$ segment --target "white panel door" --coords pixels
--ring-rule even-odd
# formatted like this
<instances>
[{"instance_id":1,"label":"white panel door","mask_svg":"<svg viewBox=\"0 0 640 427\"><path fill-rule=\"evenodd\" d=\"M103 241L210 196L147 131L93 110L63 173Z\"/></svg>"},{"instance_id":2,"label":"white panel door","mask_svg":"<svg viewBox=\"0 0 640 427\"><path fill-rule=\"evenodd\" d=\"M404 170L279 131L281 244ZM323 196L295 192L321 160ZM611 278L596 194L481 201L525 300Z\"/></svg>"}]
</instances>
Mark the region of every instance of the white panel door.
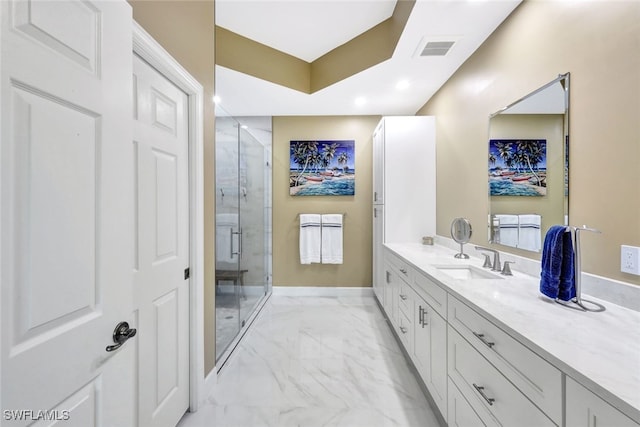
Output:
<instances>
[{"instance_id":1,"label":"white panel door","mask_svg":"<svg viewBox=\"0 0 640 427\"><path fill-rule=\"evenodd\" d=\"M134 117L133 146L136 162L136 252L134 270L134 290L140 330L138 341L139 348L138 365L139 393L139 425L144 427L175 426L188 408L189 398L189 298L189 281L185 276L185 270L189 265L188 174L188 96L136 55L133 61L134 87Z\"/></svg>"},{"instance_id":2,"label":"white panel door","mask_svg":"<svg viewBox=\"0 0 640 427\"><path fill-rule=\"evenodd\" d=\"M130 343L107 353L117 322L132 321L133 195L133 159L130 145L132 96L131 65L131 8L125 1L0 1L0 87L1 95L0 136L1 330L1 390L3 425L49 425L57 423L67 426L128 426L134 424L134 346Z\"/></svg>"}]
</instances>

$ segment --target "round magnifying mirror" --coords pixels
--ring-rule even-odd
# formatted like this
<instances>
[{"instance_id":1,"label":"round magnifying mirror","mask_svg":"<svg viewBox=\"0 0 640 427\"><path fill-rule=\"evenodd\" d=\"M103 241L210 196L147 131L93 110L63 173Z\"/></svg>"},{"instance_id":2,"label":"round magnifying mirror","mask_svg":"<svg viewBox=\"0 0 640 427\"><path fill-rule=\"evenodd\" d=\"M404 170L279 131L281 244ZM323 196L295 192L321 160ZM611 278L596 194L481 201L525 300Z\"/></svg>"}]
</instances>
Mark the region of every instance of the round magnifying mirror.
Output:
<instances>
[{"instance_id":1,"label":"round magnifying mirror","mask_svg":"<svg viewBox=\"0 0 640 427\"><path fill-rule=\"evenodd\" d=\"M472 230L471 223L465 218L456 218L452 221L451 228L451 235L454 241L460 244L460 253L456 254L455 258L469 259L469 256L463 252L463 245L469 241L472 235Z\"/></svg>"}]
</instances>

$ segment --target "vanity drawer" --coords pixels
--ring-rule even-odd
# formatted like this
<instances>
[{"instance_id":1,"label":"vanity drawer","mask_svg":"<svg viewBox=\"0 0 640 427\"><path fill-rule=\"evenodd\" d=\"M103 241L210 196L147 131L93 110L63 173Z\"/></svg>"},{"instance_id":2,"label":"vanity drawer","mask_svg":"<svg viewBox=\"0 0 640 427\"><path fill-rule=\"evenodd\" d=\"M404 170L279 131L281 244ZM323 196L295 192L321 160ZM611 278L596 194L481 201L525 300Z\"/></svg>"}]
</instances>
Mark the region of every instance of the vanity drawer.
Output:
<instances>
[{"instance_id":1,"label":"vanity drawer","mask_svg":"<svg viewBox=\"0 0 640 427\"><path fill-rule=\"evenodd\" d=\"M533 427L554 426L553 422L529 400L471 345L449 325L448 334L448 373L450 378L460 390L470 405L480 417L486 419L489 424L492 420L481 415L487 411L503 426L529 426Z\"/></svg>"},{"instance_id":2,"label":"vanity drawer","mask_svg":"<svg viewBox=\"0 0 640 427\"><path fill-rule=\"evenodd\" d=\"M413 317L413 300L414 300L411 288L406 282L400 281L399 291L398 296L398 305L400 310L408 317Z\"/></svg>"},{"instance_id":3,"label":"vanity drawer","mask_svg":"<svg viewBox=\"0 0 640 427\"><path fill-rule=\"evenodd\" d=\"M413 350L412 344L413 342L411 338L412 336L412 318L401 311L398 316L398 329L397 327L398 334L407 352L411 354Z\"/></svg>"},{"instance_id":4,"label":"vanity drawer","mask_svg":"<svg viewBox=\"0 0 640 427\"><path fill-rule=\"evenodd\" d=\"M454 297L449 295L448 302L448 316L449 324L463 336L469 344L481 354L557 424L561 426L562 416L562 373L535 353Z\"/></svg>"},{"instance_id":5,"label":"vanity drawer","mask_svg":"<svg viewBox=\"0 0 640 427\"><path fill-rule=\"evenodd\" d=\"M449 377L448 382L448 416L447 420L449 426L458 426L462 427L479 426L496 427L500 426L499 422L493 417L489 411L483 410L482 412L483 416L481 417L465 398L453 381Z\"/></svg>"},{"instance_id":6,"label":"vanity drawer","mask_svg":"<svg viewBox=\"0 0 640 427\"><path fill-rule=\"evenodd\" d=\"M446 320L447 318L447 292L424 274L417 272L415 272L413 276L413 288L426 302L430 304L432 308Z\"/></svg>"},{"instance_id":7,"label":"vanity drawer","mask_svg":"<svg viewBox=\"0 0 640 427\"><path fill-rule=\"evenodd\" d=\"M413 268L406 262L400 258L392 254L388 250L385 253L385 259L400 278L410 283L410 279L413 272Z\"/></svg>"}]
</instances>

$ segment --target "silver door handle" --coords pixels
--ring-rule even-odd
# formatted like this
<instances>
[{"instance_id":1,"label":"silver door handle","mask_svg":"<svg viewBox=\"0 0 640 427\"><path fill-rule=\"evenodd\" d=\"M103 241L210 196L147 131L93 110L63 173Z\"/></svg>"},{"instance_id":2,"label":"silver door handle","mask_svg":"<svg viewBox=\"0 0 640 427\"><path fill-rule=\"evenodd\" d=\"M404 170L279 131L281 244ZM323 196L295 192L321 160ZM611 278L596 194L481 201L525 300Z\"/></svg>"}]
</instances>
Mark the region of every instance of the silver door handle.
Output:
<instances>
[{"instance_id":1,"label":"silver door handle","mask_svg":"<svg viewBox=\"0 0 640 427\"><path fill-rule=\"evenodd\" d=\"M493 398L488 397L484 392L484 388L483 386L479 386L474 383L473 382L473 386L476 390L485 400L491 407L495 401L495 399Z\"/></svg>"},{"instance_id":2,"label":"silver door handle","mask_svg":"<svg viewBox=\"0 0 640 427\"><path fill-rule=\"evenodd\" d=\"M230 245L231 249L231 257L233 257L233 255L241 255L241 241L242 243L241 237L242 233L242 229L238 232L233 231L233 229L231 229L231 235L230 239L231 241ZM236 235L240 235L238 247L239 245L239 251L234 253L233 248L233 236Z\"/></svg>"},{"instance_id":3,"label":"silver door handle","mask_svg":"<svg viewBox=\"0 0 640 427\"><path fill-rule=\"evenodd\" d=\"M232 259L235 254L236 256L236 254L233 249L233 238L234 232L232 228L230 228L230 256Z\"/></svg>"},{"instance_id":4,"label":"silver door handle","mask_svg":"<svg viewBox=\"0 0 640 427\"><path fill-rule=\"evenodd\" d=\"M419 320L422 327L423 329L428 323L426 319L427 311L420 306L419 307Z\"/></svg>"},{"instance_id":5,"label":"silver door handle","mask_svg":"<svg viewBox=\"0 0 640 427\"><path fill-rule=\"evenodd\" d=\"M490 342L485 339L485 335L474 332L473 333L480 341L484 343L487 347L492 348L495 344L494 342Z\"/></svg>"}]
</instances>

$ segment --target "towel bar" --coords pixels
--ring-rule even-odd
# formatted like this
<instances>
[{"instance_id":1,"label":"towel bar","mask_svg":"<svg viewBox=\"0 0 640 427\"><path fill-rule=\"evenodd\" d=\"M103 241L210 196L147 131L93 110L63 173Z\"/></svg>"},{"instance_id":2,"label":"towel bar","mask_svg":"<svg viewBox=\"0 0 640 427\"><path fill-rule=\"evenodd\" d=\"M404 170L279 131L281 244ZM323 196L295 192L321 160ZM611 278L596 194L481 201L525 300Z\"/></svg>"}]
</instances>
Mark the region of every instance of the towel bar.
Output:
<instances>
[{"instance_id":1,"label":"towel bar","mask_svg":"<svg viewBox=\"0 0 640 427\"><path fill-rule=\"evenodd\" d=\"M347 216L347 213L342 213L341 216L342 214L343 218ZM301 214L302 213L299 213L296 215L296 219L299 218L299 217Z\"/></svg>"}]
</instances>

